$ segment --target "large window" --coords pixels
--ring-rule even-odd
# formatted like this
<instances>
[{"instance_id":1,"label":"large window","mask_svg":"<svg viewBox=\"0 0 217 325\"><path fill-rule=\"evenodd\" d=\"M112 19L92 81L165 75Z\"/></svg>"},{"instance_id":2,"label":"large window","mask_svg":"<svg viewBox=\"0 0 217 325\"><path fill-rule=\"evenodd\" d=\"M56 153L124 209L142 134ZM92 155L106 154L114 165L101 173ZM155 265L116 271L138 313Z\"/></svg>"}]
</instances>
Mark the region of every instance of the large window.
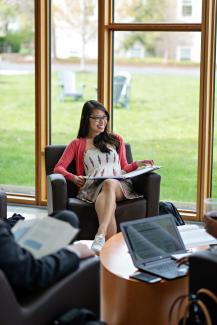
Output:
<instances>
[{"instance_id":1,"label":"large window","mask_svg":"<svg viewBox=\"0 0 217 325\"><path fill-rule=\"evenodd\" d=\"M156 163L162 167L160 172L162 176L161 191L161 200L175 201L178 207L195 210L197 197L198 133L200 70L200 33L174 32L114 32L114 71L113 122L114 130L124 136L124 138L132 144L134 159L154 159ZM184 63L181 59L176 59L177 46L188 43L192 45L194 59Z\"/></svg>"},{"instance_id":2,"label":"large window","mask_svg":"<svg viewBox=\"0 0 217 325\"><path fill-rule=\"evenodd\" d=\"M64 143L68 143L71 139L76 137L80 120L80 116L83 103L87 100L97 98L97 64L98 46L97 39L98 17L98 8L96 0L84 0L80 1L74 0L52 0L51 15L51 55L52 59L51 70L52 81L51 120L51 142L56 144Z\"/></svg>"},{"instance_id":3,"label":"large window","mask_svg":"<svg viewBox=\"0 0 217 325\"><path fill-rule=\"evenodd\" d=\"M18 1L0 0L0 129L1 140L0 145L1 162L0 167L0 187L10 193L10 200L28 203L46 204L46 178L44 164L44 148L49 142L59 144L68 142L76 136L82 107L85 101L92 98L98 98L111 112L113 130L123 135L126 140L132 143L134 159L152 158L162 167L160 172L162 176L161 199L174 201L189 218L201 220L203 215L203 201L206 196L217 196L216 185L217 176L216 167L216 113L213 120L213 108L216 104L216 86L214 89L214 49L216 14L216 0L78 0L33 0ZM120 92L119 88L125 78L125 95L118 99Z\"/></svg>"},{"instance_id":4,"label":"large window","mask_svg":"<svg viewBox=\"0 0 217 325\"><path fill-rule=\"evenodd\" d=\"M193 2L185 1L131 1L123 2L114 0L113 18L116 23L113 34L113 62L112 66L113 74L113 122L114 130L121 133L127 141L132 143L135 159L153 159L162 167L160 172L162 176L161 191L161 200L171 200L180 208L195 212L197 200L198 147L200 76L201 39L200 27L192 22L201 22L202 12L202 1ZM126 105L122 103L123 99L118 98L117 89L121 88L117 84L118 75L129 74L125 101ZM187 8L182 16L190 18L183 23L180 14L180 6L188 6L192 7L194 3L194 16L187 14ZM119 22L127 22L124 27ZM178 22L172 25L168 22Z\"/></svg>"},{"instance_id":5,"label":"large window","mask_svg":"<svg viewBox=\"0 0 217 325\"><path fill-rule=\"evenodd\" d=\"M14 193L30 195L34 195L35 191L35 76L34 69L35 71L34 14L34 2L28 0L18 1L1 0L0 3L0 103L0 113L1 117L0 122L0 153L1 157L0 168L0 188L10 193Z\"/></svg>"},{"instance_id":6,"label":"large window","mask_svg":"<svg viewBox=\"0 0 217 325\"><path fill-rule=\"evenodd\" d=\"M202 219L203 215L203 199L210 195L211 181L210 182L211 170L210 159L212 132L210 128L211 123L213 75L213 45L215 12L215 2L170 0L158 1L126 1L116 0L106 2L110 7L105 5L104 34L104 49L108 55L108 69L104 69L104 80L102 73L103 84L111 83L112 95L105 91L100 95L111 111L113 118L112 125L114 130L122 134L126 140L133 144L133 154L135 159L152 158L162 167L160 173L162 177L161 190L161 200L172 200L182 211L187 217ZM121 94L120 88L124 81L125 87ZM102 51L100 61L106 58Z\"/></svg>"}]
</instances>

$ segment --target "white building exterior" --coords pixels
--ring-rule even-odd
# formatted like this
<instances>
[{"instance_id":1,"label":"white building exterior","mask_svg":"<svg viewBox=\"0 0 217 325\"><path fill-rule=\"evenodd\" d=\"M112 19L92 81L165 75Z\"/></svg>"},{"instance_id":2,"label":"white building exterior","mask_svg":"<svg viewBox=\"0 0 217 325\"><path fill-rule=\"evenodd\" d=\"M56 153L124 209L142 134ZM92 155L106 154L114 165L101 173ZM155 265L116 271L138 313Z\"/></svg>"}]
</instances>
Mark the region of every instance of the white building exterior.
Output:
<instances>
[{"instance_id":1,"label":"white building exterior","mask_svg":"<svg viewBox=\"0 0 217 325\"><path fill-rule=\"evenodd\" d=\"M197 63L200 61L201 32L187 33L181 32L177 33L171 32L162 32L160 35L159 40L156 40L156 56L165 60L185 61L189 61ZM84 43L81 36L77 28L72 28L68 23L58 20L60 21L55 21L56 54L58 58L65 59L73 57L81 58L84 48ZM169 22L188 23L201 23L202 0L166 0L166 6L165 21ZM85 55L86 59L97 59L97 0L89 0L95 9L89 18L95 26L96 31L94 37L89 39L85 44ZM116 55L120 57L131 58L142 58L147 55L146 49L139 43L135 43L133 47L124 51L122 47ZM64 6L64 1L58 0L54 0L53 2L57 6ZM116 33L115 38L118 43L118 34ZM81 5L85 0L80 0ZM122 37L125 33L121 33Z\"/></svg>"}]
</instances>

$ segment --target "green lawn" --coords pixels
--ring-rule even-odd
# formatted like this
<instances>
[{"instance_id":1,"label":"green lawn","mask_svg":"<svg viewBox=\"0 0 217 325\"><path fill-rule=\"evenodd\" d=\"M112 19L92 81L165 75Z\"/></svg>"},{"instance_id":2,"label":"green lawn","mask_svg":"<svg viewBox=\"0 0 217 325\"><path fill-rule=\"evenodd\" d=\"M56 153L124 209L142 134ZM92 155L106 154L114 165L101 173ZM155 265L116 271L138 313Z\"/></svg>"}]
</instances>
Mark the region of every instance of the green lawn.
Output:
<instances>
[{"instance_id":1,"label":"green lawn","mask_svg":"<svg viewBox=\"0 0 217 325\"><path fill-rule=\"evenodd\" d=\"M160 173L162 177L161 200L168 200L191 203L196 201L197 173L198 119L199 77L189 76L147 76L140 74L133 74L130 97L130 109L114 108L114 131L122 135L126 141L131 143L134 159L154 159L158 165L162 166ZM0 147L1 156L0 173L0 184L9 184L27 186L34 186L34 75L4 76L0 75L0 89L1 93L0 102L0 134L1 138ZM64 102L59 101L59 91L57 85L57 76L53 75L52 94L52 143L68 143L77 133L83 102L88 99L96 98L96 73L81 73L77 75L78 84L86 84L84 99L79 101L68 100ZM214 169L214 183L217 178L216 169Z\"/></svg>"},{"instance_id":2,"label":"green lawn","mask_svg":"<svg viewBox=\"0 0 217 325\"><path fill-rule=\"evenodd\" d=\"M0 89L1 93L0 102L0 113L1 117L0 122L0 151L1 155L0 172L0 184L26 185L29 186L34 185L34 159L34 134L35 124L34 120L35 116L34 109L34 79L33 75L22 75L4 76L0 75Z\"/></svg>"}]
</instances>

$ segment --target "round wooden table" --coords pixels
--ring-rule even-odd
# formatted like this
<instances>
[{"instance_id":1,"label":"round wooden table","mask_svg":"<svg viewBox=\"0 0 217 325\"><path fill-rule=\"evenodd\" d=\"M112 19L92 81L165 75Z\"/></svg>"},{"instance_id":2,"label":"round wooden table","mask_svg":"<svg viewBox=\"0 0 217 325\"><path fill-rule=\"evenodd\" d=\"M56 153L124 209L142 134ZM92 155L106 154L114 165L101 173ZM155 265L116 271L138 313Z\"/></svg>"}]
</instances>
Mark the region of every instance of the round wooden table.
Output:
<instances>
[{"instance_id":1,"label":"round wooden table","mask_svg":"<svg viewBox=\"0 0 217 325\"><path fill-rule=\"evenodd\" d=\"M165 325L169 324L169 311L175 299L181 295L188 293L188 276L169 281L163 280L157 283L151 284L128 278L136 269L133 264L125 242L123 238L122 233L118 233L108 240L104 246L100 254L101 268L100 291L101 289L101 320L106 322L109 325ZM176 308L173 314L174 315L172 324L175 324Z\"/></svg>"}]
</instances>

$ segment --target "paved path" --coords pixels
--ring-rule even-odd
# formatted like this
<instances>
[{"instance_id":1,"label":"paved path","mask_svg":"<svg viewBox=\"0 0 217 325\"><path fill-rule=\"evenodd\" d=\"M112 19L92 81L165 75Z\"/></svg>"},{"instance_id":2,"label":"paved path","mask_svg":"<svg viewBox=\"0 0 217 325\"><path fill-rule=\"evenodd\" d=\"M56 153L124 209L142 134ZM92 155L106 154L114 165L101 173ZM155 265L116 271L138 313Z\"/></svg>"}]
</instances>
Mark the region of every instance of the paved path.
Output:
<instances>
[{"instance_id":1,"label":"paved path","mask_svg":"<svg viewBox=\"0 0 217 325\"><path fill-rule=\"evenodd\" d=\"M173 75L186 76L199 76L199 67L181 67L155 66L136 66L120 65L118 71L128 71L132 73L135 73L147 75L170 75L175 76ZM33 63L13 63L4 61L0 61L0 75L6 75L21 74L34 73L35 68ZM53 71L60 71L66 69L66 70L71 69L74 71L80 71L80 64L71 64L65 63L67 64L56 64L52 65ZM88 71L97 72L97 66L95 65L86 64L86 70Z\"/></svg>"}]
</instances>

